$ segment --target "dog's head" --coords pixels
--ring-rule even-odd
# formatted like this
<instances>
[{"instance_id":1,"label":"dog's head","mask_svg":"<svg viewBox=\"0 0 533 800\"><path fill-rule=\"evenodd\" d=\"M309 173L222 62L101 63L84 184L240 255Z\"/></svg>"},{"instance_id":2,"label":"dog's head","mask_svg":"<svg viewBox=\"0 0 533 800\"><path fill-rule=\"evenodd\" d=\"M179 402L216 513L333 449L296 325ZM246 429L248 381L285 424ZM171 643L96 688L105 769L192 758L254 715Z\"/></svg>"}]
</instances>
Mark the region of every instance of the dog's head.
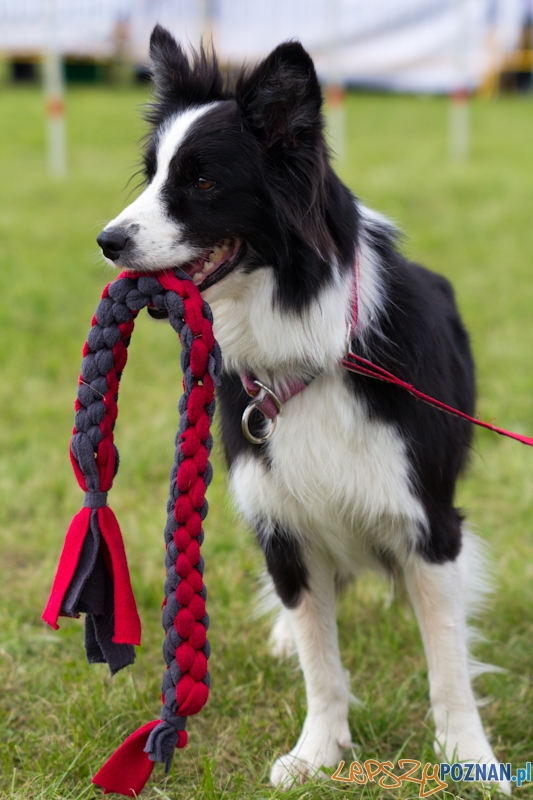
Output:
<instances>
[{"instance_id":1,"label":"dog's head","mask_svg":"<svg viewBox=\"0 0 533 800\"><path fill-rule=\"evenodd\" d=\"M152 34L150 48L157 95L147 114L151 129L144 156L145 189L134 202L107 226L97 239L107 259L122 268L145 271L181 267L203 291L234 272L268 266L275 270L280 295L290 293L293 303L313 279L320 284L339 245L331 233L336 221L327 221L329 163L323 133L320 87L311 58L298 42L283 43L255 68L240 74L233 91L226 88L215 58L200 50L190 63L181 48L167 31L157 25ZM302 275L299 261L305 261L306 276Z\"/></svg>"}]
</instances>

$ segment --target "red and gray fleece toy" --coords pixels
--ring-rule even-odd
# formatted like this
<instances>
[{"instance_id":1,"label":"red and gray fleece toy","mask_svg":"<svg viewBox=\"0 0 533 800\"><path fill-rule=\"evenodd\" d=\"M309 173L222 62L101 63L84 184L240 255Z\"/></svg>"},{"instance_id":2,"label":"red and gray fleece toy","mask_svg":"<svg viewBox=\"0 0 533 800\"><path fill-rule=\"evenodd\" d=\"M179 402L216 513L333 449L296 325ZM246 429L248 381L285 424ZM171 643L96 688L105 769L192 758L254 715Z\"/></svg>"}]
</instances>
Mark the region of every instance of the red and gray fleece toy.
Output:
<instances>
[{"instance_id":1,"label":"red and gray fleece toy","mask_svg":"<svg viewBox=\"0 0 533 800\"><path fill-rule=\"evenodd\" d=\"M212 443L210 428L215 408L215 389L221 369L221 351L213 336L211 312L194 283L180 269L157 274L123 273L103 290L84 349L70 453L75 476L85 494L83 508L74 518L68 530L49 601L42 618L56 630L59 616L77 617L85 612L85 644L88 662L107 662L112 675L135 660L134 645L140 645L141 627L132 590L121 531L106 498L120 464L113 433L118 412L118 392L136 316L144 306L165 311L182 344L183 394L179 403L180 420L172 469L165 532L167 577L164 588L163 626L166 633L163 652L167 667L163 677L161 718L147 723L125 740L92 780L105 790L133 797L139 794L150 775L155 761L163 763L168 773L175 748L187 745L186 718L200 711L208 699L210 679L207 665L210 649L206 634L209 624L203 578L204 565L200 550L204 535L202 526L208 510L205 492L213 476L209 458Z\"/></svg>"}]
</instances>

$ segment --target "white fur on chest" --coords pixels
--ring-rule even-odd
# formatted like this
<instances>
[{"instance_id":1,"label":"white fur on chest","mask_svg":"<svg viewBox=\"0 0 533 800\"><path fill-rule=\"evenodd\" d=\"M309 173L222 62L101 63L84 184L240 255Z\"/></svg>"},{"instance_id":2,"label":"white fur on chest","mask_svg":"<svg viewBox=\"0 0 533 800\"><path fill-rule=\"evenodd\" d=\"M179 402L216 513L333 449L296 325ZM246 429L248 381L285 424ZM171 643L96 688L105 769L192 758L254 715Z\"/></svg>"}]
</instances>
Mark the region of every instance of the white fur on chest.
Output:
<instances>
[{"instance_id":1,"label":"white fur on chest","mask_svg":"<svg viewBox=\"0 0 533 800\"><path fill-rule=\"evenodd\" d=\"M302 392L286 403L268 448L270 464L249 456L241 456L232 467L231 482L239 509L252 524L259 519L277 522L307 542L329 552L336 559L341 574L349 575L366 565L375 565L375 552L384 549L402 558L418 534L418 523L425 523L425 515L421 504L412 491L409 474L409 464L402 439L391 426L369 419L362 402L357 401L344 383L342 370L338 368L318 377Z\"/></svg>"},{"instance_id":2,"label":"white fur on chest","mask_svg":"<svg viewBox=\"0 0 533 800\"><path fill-rule=\"evenodd\" d=\"M228 279L223 298L217 297L218 284L205 292L206 299L211 303L214 315L214 332L223 352L225 369L239 372L244 368L253 370L257 376L269 383L285 376L304 373L314 374L328 365L334 364L342 354L346 345L349 291L345 288L349 279L338 279L322 290L319 299L301 314L284 310L274 300L274 287L272 269L265 267L250 274L236 273Z\"/></svg>"},{"instance_id":3,"label":"white fur on chest","mask_svg":"<svg viewBox=\"0 0 533 800\"><path fill-rule=\"evenodd\" d=\"M322 288L315 299L300 313L284 310L276 300L274 272L269 266L248 273L238 268L222 281L210 287L203 294L214 313L214 333L222 349L226 369L239 372L243 369L252 370L268 383L292 375L314 374L332 368L344 354L349 337L352 308L352 289L354 274L351 270L342 275L335 264L330 282ZM358 336L364 340L365 332L378 312L383 301L377 257L363 234L358 253Z\"/></svg>"},{"instance_id":4,"label":"white fur on chest","mask_svg":"<svg viewBox=\"0 0 533 800\"><path fill-rule=\"evenodd\" d=\"M356 571L358 566L376 566L376 553L385 550L402 560L419 535L420 524L425 525L426 515L412 488L409 461L404 442L393 426L369 418L364 402L357 399L347 386L343 369L338 365L345 352L349 331L352 291L352 273L341 277L335 270L331 281L301 314L284 311L275 302L273 270L267 267L247 274L238 270L205 292L206 299L212 304L215 334L221 346L226 370L235 371L249 370L275 390L277 382L289 377L314 377L308 387L285 403L274 434L268 444L269 465L250 455L239 457L232 467L231 481L239 509L252 524L260 520L276 522L308 543L330 553L337 563L338 573L348 575ZM361 337L377 315L383 301L377 258L363 235L359 250L358 315L357 333Z\"/></svg>"}]
</instances>

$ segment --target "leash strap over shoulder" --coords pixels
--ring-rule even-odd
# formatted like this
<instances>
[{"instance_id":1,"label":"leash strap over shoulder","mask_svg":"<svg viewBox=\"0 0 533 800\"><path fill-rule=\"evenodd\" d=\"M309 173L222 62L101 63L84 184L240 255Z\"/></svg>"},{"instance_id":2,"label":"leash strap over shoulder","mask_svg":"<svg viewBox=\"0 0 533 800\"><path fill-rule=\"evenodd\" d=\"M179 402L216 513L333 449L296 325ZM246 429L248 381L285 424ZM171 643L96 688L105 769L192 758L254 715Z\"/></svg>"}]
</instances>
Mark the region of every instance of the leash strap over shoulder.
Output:
<instances>
[{"instance_id":1,"label":"leash strap over shoulder","mask_svg":"<svg viewBox=\"0 0 533 800\"><path fill-rule=\"evenodd\" d=\"M174 463L171 473L167 523L165 530L167 578L164 589L163 625L166 635L163 650L167 668L163 678L161 718L147 723L130 736L102 767L93 780L107 791L134 797L139 794L150 775L155 761L163 762L168 772L175 748L187 745L186 717L198 712L208 699L210 681L207 665L210 649L206 634L210 622L205 608L204 564L199 550L204 536L202 527L208 508L205 493L213 474L208 458L212 445L210 427L215 407L214 395L221 368L221 351L213 336L211 311L192 281L178 278L174 272L153 274L125 273L104 289L84 349L70 452L75 475L85 494L83 509L76 515L68 530L52 592L42 618L56 628L59 615L74 616L86 612L86 646L88 661L106 661L112 673L134 661L134 645L140 644L140 623L132 592L120 527L107 503L107 494L118 468L118 453L113 442L120 379L127 360L127 350L137 314L147 305L165 310L182 343L183 395L179 403L180 419Z\"/></svg>"},{"instance_id":2,"label":"leash strap over shoulder","mask_svg":"<svg viewBox=\"0 0 533 800\"><path fill-rule=\"evenodd\" d=\"M533 439L498 427L492 424L473 417L438 400L427 395L383 368L356 354L348 346L346 356L339 362L348 371L388 383L405 390L418 400L434 407L444 412L518 441L529 446L533 446ZM354 271L351 290L351 302L352 316L349 328L349 339L353 341L358 321L359 287L359 256L357 250L354 260Z\"/></svg>"},{"instance_id":3,"label":"leash strap over shoulder","mask_svg":"<svg viewBox=\"0 0 533 800\"><path fill-rule=\"evenodd\" d=\"M354 353L350 350L345 358L341 360L341 365L348 371L388 383L403 389L410 393L415 398L444 412L513 439L529 446L533 446L533 438L528 437L502 429L492 424L473 417L438 400L427 395L383 368Z\"/></svg>"}]
</instances>

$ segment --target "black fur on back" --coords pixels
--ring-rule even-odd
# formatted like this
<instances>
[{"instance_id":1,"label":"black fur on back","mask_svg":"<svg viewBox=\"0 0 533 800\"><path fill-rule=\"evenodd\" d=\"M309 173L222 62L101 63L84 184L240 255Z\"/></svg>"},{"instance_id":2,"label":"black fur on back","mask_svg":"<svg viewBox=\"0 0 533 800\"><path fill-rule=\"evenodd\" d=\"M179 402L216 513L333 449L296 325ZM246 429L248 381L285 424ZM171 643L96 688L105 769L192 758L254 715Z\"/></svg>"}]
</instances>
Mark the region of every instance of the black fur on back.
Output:
<instances>
[{"instance_id":1,"label":"black fur on back","mask_svg":"<svg viewBox=\"0 0 533 800\"><path fill-rule=\"evenodd\" d=\"M376 326L365 336L364 347L357 339L352 342L352 350L395 374L421 391L472 416L475 405L474 365L467 334L456 307L452 286L447 279L408 261L398 253L388 232L377 225L367 232L376 251L380 254L386 304ZM346 380L354 392L365 399L370 416L394 424L408 447L413 473L412 482L424 505L430 526L421 539L421 549L429 560L440 562L455 558L460 550L462 516L453 506L456 479L467 462L473 432L471 423L438 410L416 399L405 390L364 376L347 373Z\"/></svg>"}]
</instances>

